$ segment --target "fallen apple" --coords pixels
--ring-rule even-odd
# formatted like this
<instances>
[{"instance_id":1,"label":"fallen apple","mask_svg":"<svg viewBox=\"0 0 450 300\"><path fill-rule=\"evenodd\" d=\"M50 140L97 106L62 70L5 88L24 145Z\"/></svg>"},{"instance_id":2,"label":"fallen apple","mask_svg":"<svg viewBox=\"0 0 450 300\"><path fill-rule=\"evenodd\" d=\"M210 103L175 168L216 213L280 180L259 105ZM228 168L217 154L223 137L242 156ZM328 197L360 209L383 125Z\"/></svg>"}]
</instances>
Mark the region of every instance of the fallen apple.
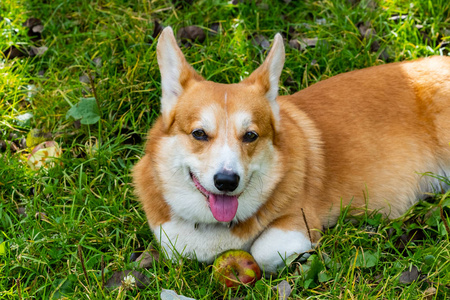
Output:
<instances>
[{"instance_id":1,"label":"fallen apple","mask_svg":"<svg viewBox=\"0 0 450 300\"><path fill-rule=\"evenodd\" d=\"M60 158L62 153L61 149L57 143L53 141L47 141L40 144L33 149L31 153L28 157L28 164L32 169L37 170L42 167L47 168L53 166L55 158Z\"/></svg>"},{"instance_id":2,"label":"fallen apple","mask_svg":"<svg viewBox=\"0 0 450 300\"><path fill-rule=\"evenodd\" d=\"M242 284L245 285L252 285L261 278L261 272L260 268L251 254L242 250L228 250L217 257L213 265L213 273L216 280L228 287L236 287Z\"/></svg>"}]
</instances>

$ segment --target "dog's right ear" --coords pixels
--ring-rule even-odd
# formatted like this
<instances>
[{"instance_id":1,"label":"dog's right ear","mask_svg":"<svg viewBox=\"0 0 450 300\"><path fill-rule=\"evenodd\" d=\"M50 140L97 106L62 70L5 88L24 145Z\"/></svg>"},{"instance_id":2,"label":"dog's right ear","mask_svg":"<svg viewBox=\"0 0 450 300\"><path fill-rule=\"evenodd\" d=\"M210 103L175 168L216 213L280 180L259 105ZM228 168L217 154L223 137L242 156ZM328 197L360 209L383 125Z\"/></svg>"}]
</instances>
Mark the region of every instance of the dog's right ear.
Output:
<instances>
[{"instance_id":1,"label":"dog's right ear","mask_svg":"<svg viewBox=\"0 0 450 300\"><path fill-rule=\"evenodd\" d=\"M168 128L173 121L172 113L179 97L191 80L203 80L187 62L176 42L173 31L171 27L166 27L162 32L159 38L157 46L157 58L161 75L161 86L162 90L161 107L161 112L165 127Z\"/></svg>"}]
</instances>

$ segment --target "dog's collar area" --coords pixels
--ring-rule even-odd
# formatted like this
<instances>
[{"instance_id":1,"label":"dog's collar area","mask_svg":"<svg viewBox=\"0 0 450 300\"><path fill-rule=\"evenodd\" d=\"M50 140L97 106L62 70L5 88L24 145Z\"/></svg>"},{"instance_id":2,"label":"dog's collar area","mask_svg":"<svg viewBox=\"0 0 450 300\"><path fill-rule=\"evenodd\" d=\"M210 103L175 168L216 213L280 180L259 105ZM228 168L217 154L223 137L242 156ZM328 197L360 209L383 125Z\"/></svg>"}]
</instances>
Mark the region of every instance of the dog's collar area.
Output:
<instances>
[{"instance_id":1,"label":"dog's collar area","mask_svg":"<svg viewBox=\"0 0 450 300\"><path fill-rule=\"evenodd\" d=\"M230 229L236 225L238 223L234 221L230 221L232 222L226 223L226 227L229 229ZM194 229L197 230L199 229L200 225L200 223L196 222L194 225Z\"/></svg>"}]
</instances>

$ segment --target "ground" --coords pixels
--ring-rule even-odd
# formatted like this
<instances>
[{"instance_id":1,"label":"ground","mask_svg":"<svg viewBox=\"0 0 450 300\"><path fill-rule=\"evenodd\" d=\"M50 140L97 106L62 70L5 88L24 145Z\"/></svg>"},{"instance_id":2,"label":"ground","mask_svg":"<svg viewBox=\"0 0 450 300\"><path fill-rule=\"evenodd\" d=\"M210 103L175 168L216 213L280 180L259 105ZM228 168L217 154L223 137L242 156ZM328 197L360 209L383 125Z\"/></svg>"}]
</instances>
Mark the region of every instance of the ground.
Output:
<instances>
[{"instance_id":1,"label":"ground","mask_svg":"<svg viewBox=\"0 0 450 300\"><path fill-rule=\"evenodd\" d=\"M188 61L207 79L225 83L239 82L262 62L276 33L280 31L286 42L286 64L281 77L280 94L291 93L337 74L376 65L434 55L448 55L450 38L450 4L447 0L381 1L333 0L311 1L217 1L143 1L65 1L11 0L0 2L0 135L0 299L158 299L163 288L197 299L278 299L276 286L285 280L292 289L291 298L347 299L448 299L450 292L450 246L448 229L450 200L448 196L437 193L397 220L387 221L377 214L368 214L348 223L345 210L336 226L324 232L321 242L307 261L294 261L276 276L259 281L255 287L224 291L213 279L210 266L189 260L177 262L155 261L145 269L135 261L137 252L150 248L153 238L130 183L130 169L142 155L145 135L159 112L160 85L155 50L157 36L162 26L173 26ZM46 140L57 142L62 152L61 158L46 168L35 170L26 162L33 145ZM132 283L103 288L117 271L136 270L146 278L144 287L138 288Z\"/></svg>"}]
</instances>

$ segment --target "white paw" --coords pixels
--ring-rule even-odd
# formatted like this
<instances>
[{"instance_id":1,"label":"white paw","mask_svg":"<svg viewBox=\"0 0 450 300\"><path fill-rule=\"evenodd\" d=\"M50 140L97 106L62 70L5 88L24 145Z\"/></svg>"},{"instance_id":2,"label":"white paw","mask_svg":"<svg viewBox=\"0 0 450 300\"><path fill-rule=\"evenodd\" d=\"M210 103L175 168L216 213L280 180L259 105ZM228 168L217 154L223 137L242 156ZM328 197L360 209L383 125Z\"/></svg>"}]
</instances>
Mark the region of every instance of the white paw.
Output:
<instances>
[{"instance_id":1,"label":"white paw","mask_svg":"<svg viewBox=\"0 0 450 300\"><path fill-rule=\"evenodd\" d=\"M310 239L301 232L297 231L285 231L275 228L269 228L261 234L259 238L255 240L251 248L251 253L261 268L267 273L276 273L278 267L284 266L284 261L290 256L294 254L300 254L311 249L312 245Z\"/></svg>"}]
</instances>

